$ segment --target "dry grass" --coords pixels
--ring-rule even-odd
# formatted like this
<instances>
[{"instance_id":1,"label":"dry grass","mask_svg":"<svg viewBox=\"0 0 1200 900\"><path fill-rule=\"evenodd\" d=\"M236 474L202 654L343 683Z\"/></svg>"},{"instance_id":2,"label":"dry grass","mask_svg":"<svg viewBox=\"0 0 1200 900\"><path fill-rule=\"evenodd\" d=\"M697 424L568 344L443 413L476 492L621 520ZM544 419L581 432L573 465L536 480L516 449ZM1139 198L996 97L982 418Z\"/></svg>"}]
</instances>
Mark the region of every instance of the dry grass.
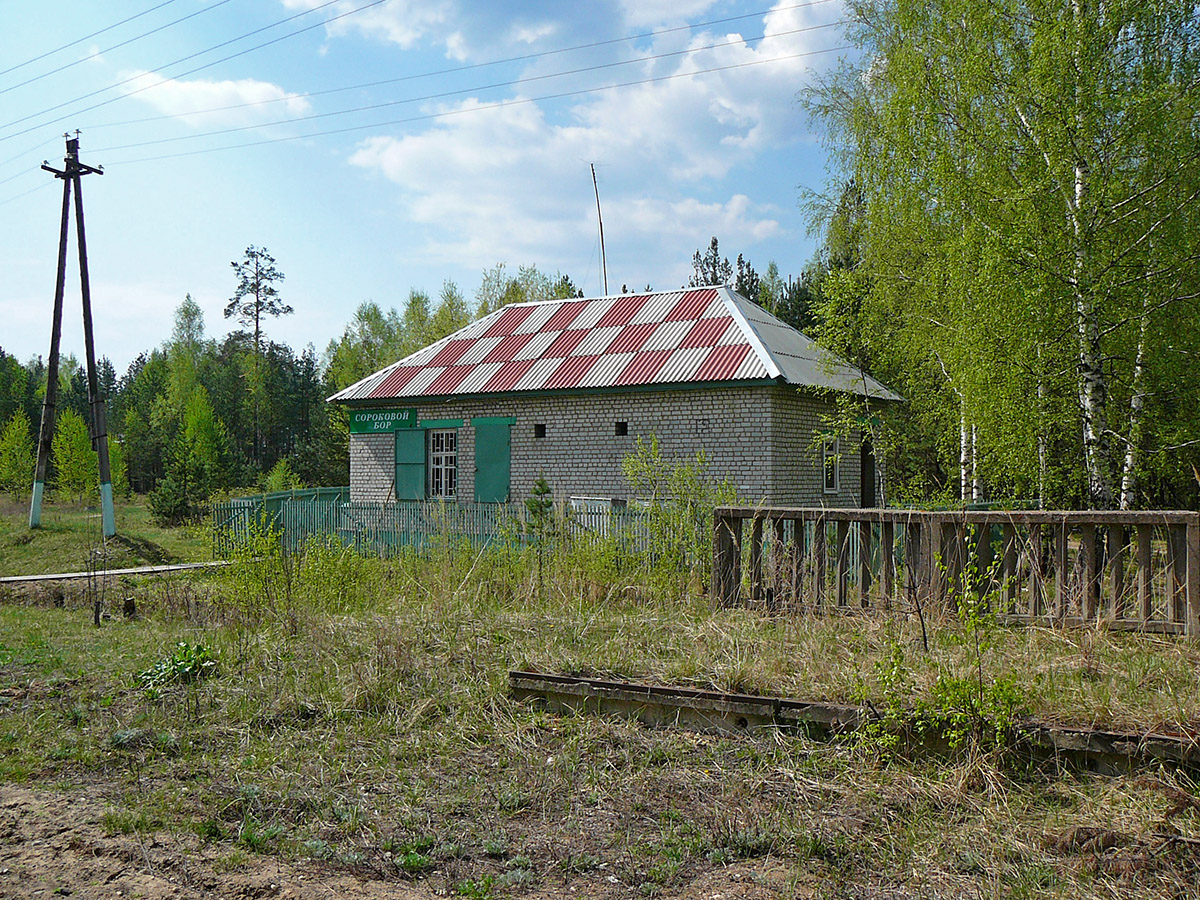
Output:
<instances>
[{"instance_id":1,"label":"dry grass","mask_svg":"<svg viewBox=\"0 0 1200 900\"><path fill-rule=\"evenodd\" d=\"M702 596L668 600L647 590L641 573L616 571L589 558L557 558L539 587L528 562L503 551L484 554L448 547L424 557L381 562L316 551L300 568L247 563L222 577L133 584L146 617L93 630L82 607L0 606L0 778L90 785L113 799L119 823L162 822L228 845L231 852L310 856L380 879L419 879L432 888L471 897L544 891L612 892L673 893L742 865L782 896L964 896L1176 897L1188 895L1200 877L1200 812L1196 785L1187 775L1154 769L1119 779L1024 767L968 748L946 759L903 758L869 744L822 744L781 732L742 737L654 731L616 719L550 716L507 698L509 668L580 672L844 702L881 690L881 665L903 658L903 698L927 697L939 674L967 672L979 661L990 679L1012 675L1031 711L1043 717L1128 727L1193 726L1197 720L1196 647L1188 641L1091 632L985 629L983 656L976 661L972 636L958 620L933 622L928 654L908 617L820 619L774 616L750 609L713 610ZM219 675L148 697L133 678L181 640L208 645L220 659Z\"/></svg>"}]
</instances>

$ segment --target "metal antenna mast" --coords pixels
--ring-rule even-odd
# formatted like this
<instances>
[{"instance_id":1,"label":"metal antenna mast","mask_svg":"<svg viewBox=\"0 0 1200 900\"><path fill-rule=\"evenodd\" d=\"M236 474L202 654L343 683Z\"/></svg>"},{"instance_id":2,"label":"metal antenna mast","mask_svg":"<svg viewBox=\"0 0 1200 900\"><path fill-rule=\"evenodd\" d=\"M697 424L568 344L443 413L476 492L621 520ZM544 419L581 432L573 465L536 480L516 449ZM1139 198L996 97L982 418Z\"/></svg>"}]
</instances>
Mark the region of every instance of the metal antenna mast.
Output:
<instances>
[{"instance_id":1,"label":"metal antenna mast","mask_svg":"<svg viewBox=\"0 0 1200 900\"><path fill-rule=\"evenodd\" d=\"M606 257L605 253L604 236L597 182L594 163L590 163L590 167L595 191L599 229L600 250L602 266L604 294L608 296L608 287Z\"/></svg>"},{"instance_id":2,"label":"metal antenna mast","mask_svg":"<svg viewBox=\"0 0 1200 900\"><path fill-rule=\"evenodd\" d=\"M63 181L62 213L47 385L40 424L37 461L29 521L31 528L39 527L45 481L55 425L58 382L59 348L61 335L71 194L73 187L79 261L90 412L89 427L94 449L98 453L103 536L112 537L116 530L108 450L105 399L100 396L95 354L81 184L82 175L103 173L102 168L87 165L79 161L79 131L74 138L66 134L66 153L63 170L57 170L44 161L42 168Z\"/></svg>"}]
</instances>

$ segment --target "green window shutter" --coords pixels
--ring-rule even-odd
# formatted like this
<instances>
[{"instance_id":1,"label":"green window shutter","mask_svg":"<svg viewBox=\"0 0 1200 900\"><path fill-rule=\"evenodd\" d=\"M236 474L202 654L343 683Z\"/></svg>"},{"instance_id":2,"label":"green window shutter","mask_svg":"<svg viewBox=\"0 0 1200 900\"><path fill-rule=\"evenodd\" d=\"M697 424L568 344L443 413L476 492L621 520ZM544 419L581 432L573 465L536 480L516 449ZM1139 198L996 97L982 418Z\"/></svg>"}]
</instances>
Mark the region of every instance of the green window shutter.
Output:
<instances>
[{"instance_id":1,"label":"green window shutter","mask_svg":"<svg viewBox=\"0 0 1200 900\"><path fill-rule=\"evenodd\" d=\"M396 430L395 435L395 496L397 500L424 500L426 488L426 460L425 431L417 428L412 430Z\"/></svg>"},{"instance_id":2,"label":"green window shutter","mask_svg":"<svg viewBox=\"0 0 1200 900\"><path fill-rule=\"evenodd\" d=\"M475 433L475 502L505 502L509 499L510 487L510 425L506 422L473 422Z\"/></svg>"}]
</instances>

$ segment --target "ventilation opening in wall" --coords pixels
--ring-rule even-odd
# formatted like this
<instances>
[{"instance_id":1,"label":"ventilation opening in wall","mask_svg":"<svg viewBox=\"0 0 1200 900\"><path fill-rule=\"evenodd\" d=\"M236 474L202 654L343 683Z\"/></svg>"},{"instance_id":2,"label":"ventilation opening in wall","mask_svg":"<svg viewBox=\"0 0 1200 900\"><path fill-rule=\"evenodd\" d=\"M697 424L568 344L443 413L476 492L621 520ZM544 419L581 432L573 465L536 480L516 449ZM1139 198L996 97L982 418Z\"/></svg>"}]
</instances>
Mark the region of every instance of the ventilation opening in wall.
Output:
<instances>
[{"instance_id":1,"label":"ventilation opening in wall","mask_svg":"<svg viewBox=\"0 0 1200 900\"><path fill-rule=\"evenodd\" d=\"M538 439L545 438L546 436L546 425L543 423L534 424L534 437Z\"/></svg>"},{"instance_id":2,"label":"ventilation opening in wall","mask_svg":"<svg viewBox=\"0 0 1200 900\"><path fill-rule=\"evenodd\" d=\"M614 432L616 436L624 436L628 435L628 421L616 421Z\"/></svg>"}]
</instances>

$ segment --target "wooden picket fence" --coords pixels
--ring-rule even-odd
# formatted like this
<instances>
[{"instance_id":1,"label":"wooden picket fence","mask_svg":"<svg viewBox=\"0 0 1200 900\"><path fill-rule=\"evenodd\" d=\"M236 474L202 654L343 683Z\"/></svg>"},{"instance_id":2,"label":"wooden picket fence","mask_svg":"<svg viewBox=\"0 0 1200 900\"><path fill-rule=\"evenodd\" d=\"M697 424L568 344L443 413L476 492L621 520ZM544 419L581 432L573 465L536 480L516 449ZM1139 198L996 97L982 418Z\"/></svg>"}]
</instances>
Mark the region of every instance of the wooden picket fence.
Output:
<instances>
[{"instance_id":1,"label":"wooden picket fence","mask_svg":"<svg viewBox=\"0 0 1200 900\"><path fill-rule=\"evenodd\" d=\"M984 597L998 616L1007 621L1064 624L1104 623L1110 627L1161 633L1200 634L1200 513L1181 511L931 511L868 509L721 507L714 514L713 586L717 600L727 606L745 602L822 614L886 608L901 603L953 611L959 598L969 594Z\"/></svg>"}]
</instances>

